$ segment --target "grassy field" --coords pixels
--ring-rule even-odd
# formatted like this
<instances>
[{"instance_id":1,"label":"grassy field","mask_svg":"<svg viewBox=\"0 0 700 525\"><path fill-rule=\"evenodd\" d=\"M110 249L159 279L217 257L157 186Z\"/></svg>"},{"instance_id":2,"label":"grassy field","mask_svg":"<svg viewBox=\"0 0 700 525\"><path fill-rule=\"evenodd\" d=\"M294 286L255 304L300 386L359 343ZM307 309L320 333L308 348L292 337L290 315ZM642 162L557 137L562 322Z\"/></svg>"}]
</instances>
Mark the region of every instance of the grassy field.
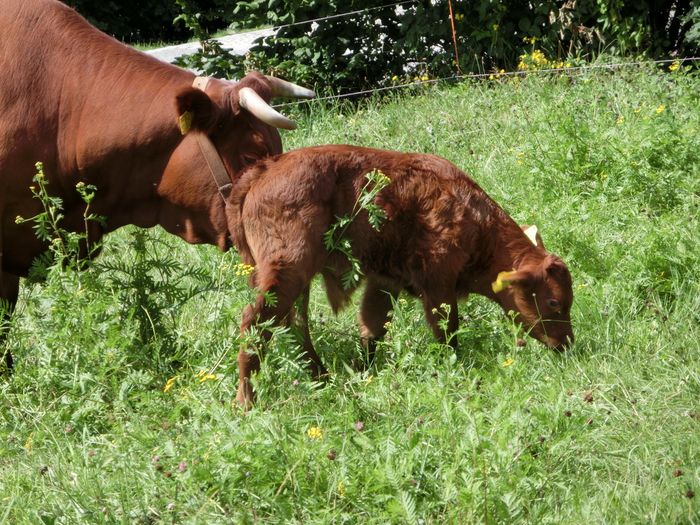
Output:
<instances>
[{"instance_id":1,"label":"grassy field","mask_svg":"<svg viewBox=\"0 0 700 525\"><path fill-rule=\"evenodd\" d=\"M700 77L679 71L669 73L650 67L562 76L465 84L361 104L361 108L313 106L299 115L300 129L284 136L288 148L336 142L436 153L460 165L519 222L539 225L546 247L565 258L574 276L574 347L562 356L531 340L522 349L516 345L517 331L494 304L475 296L461 305L460 353L435 343L424 322L420 305L410 296L401 297L375 365L360 373L349 366L363 359L352 308L333 318L318 283L312 298L312 336L332 375L321 385L309 379L292 335L279 332L270 344L257 382L258 405L245 415L234 406L239 316L252 295L238 269L236 254L188 245L159 231L125 229L107 237L103 255L83 274L53 271L45 284L25 285L7 343L18 361L14 377L0 379L0 523L35 523L700 523L700 428Z\"/></svg>"}]
</instances>

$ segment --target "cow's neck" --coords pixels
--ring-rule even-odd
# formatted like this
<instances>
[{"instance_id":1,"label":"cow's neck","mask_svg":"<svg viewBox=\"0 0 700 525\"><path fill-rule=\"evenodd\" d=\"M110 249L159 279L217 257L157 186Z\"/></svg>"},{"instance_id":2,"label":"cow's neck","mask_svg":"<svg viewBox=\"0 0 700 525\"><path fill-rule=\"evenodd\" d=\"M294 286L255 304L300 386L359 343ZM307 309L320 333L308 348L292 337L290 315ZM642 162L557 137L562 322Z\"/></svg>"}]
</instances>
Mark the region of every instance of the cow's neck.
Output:
<instances>
[{"instance_id":1,"label":"cow's neck","mask_svg":"<svg viewBox=\"0 0 700 525\"><path fill-rule=\"evenodd\" d=\"M99 93L99 85L87 89L79 115L76 158L81 178L99 187L95 204L97 212L107 217L107 231L129 224L145 227L158 225L192 243L209 243L224 248L228 245L223 203L207 171L191 164L185 177L176 162L188 156L179 150L192 148L180 134L175 107L176 95L191 85L194 75L137 53L130 53L117 49L111 59L110 67L99 68L105 72L102 81L110 86L109 93ZM85 115L91 115L89 121L85 122Z\"/></svg>"}]
</instances>

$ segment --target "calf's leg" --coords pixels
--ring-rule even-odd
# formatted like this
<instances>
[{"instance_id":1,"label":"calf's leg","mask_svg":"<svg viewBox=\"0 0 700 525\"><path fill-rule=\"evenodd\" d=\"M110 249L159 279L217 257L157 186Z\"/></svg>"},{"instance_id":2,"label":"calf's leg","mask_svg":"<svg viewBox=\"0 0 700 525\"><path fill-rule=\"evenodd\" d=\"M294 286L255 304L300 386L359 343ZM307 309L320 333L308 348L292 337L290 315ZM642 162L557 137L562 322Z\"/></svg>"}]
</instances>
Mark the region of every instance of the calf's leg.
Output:
<instances>
[{"instance_id":1,"label":"calf's leg","mask_svg":"<svg viewBox=\"0 0 700 525\"><path fill-rule=\"evenodd\" d=\"M320 357L316 352L310 335L309 326L309 318L308 314L310 295L310 287L308 284L297 302L295 324L297 328L301 333L303 340L303 346L304 354L308 362L310 371L313 377L317 379L327 374L327 370L321 361Z\"/></svg>"},{"instance_id":2,"label":"calf's leg","mask_svg":"<svg viewBox=\"0 0 700 525\"><path fill-rule=\"evenodd\" d=\"M13 365L13 359L9 349L5 348L4 341L9 326L9 322L13 310L17 300L19 288L19 277L1 271L0 276L0 354L2 354L7 372L11 372Z\"/></svg>"},{"instance_id":3,"label":"calf's leg","mask_svg":"<svg viewBox=\"0 0 700 525\"><path fill-rule=\"evenodd\" d=\"M368 365L373 362L376 350L376 342L386 334L386 324L389 319L388 314L400 292L400 288L393 286L382 285L372 278L368 277L358 317L361 342L367 353Z\"/></svg>"},{"instance_id":4,"label":"calf's leg","mask_svg":"<svg viewBox=\"0 0 700 525\"><path fill-rule=\"evenodd\" d=\"M259 279L258 283L259 293L254 304L247 306L244 311L240 334L245 335L249 328L255 324L271 320L278 325L285 323L295 301L308 285L308 279L305 279L292 269L278 269L266 268L259 265L257 271ZM246 409L252 406L255 395L250 380L252 374L258 372L260 368L260 359L258 354L247 352L249 344L243 343L238 356L239 372L239 384L236 398L239 405ZM262 335L265 340L269 339L270 333L266 331ZM265 295L274 295L274 299L266 301ZM319 359L314 350L315 359Z\"/></svg>"}]
</instances>

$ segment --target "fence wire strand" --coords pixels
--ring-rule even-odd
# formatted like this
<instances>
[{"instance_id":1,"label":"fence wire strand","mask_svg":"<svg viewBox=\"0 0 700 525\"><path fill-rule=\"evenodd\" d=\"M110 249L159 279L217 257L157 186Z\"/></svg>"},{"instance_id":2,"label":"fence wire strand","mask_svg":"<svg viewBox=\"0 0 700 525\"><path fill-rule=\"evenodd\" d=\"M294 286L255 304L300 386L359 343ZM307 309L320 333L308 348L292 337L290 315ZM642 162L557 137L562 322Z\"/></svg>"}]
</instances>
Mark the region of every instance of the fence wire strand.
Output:
<instances>
[{"instance_id":1,"label":"fence wire strand","mask_svg":"<svg viewBox=\"0 0 700 525\"><path fill-rule=\"evenodd\" d=\"M342 94L325 96L307 100L302 100L278 104L272 106L278 108L325 101L356 97L426 85L432 85L440 83L456 82L471 79L488 79L499 80L504 77L520 77L535 74L571 72L579 72L589 70L609 69L610 70L651 64L660 65L677 62L681 64L700 61L700 57L685 57L683 58L673 58L658 60L652 60L599 64L519 71L459 74L446 77L424 80L417 80L406 83L363 90Z\"/></svg>"},{"instance_id":2,"label":"fence wire strand","mask_svg":"<svg viewBox=\"0 0 700 525\"><path fill-rule=\"evenodd\" d=\"M404 1L373 7L357 10L340 13L297 22L293 22L288 24L272 25L271 29L275 30L275 31L292 27L317 23L329 20L346 17L389 8L394 7L394 8L408 4L416 4L419 0L404 0ZM245 34L265 31L262 29L256 28L254 29L250 29L238 31L236 34Z\"/></svg>"}]
</instances>

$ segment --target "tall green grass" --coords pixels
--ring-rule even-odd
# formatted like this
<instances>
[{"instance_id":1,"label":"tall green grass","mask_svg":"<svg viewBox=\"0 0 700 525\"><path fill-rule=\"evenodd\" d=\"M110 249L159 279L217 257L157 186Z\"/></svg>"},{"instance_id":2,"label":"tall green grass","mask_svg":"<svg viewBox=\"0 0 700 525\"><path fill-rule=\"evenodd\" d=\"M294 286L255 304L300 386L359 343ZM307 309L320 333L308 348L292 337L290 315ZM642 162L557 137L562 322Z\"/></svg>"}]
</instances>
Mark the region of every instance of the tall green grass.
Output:
<instances>
[{"instance_id":1,"label":"tall green grass","mask_svg":"<svg viewBox=\"0 0 700 525\"><path fill-rule=\"evenodd\" d=\"M420 305L409 296L401 297L375 364L363 373L348 366L363 359L352 308L333 318L318 284L312 298L312 335L331 376L320 385L308 377L292 334L281 332L274 337L257 380L258 404L247 415L232 406L237 382L236 360L240 313L253 294L236 270L237 255L188 245L159 231L123 230L107 237L103 254L86 273L52 272L46 284L25 285L8 343L18 362L14 377L0 381L0 521L15 523L700 523L700 414L700 246L700 79L695 75L647 68L465 84L352 106L312 106L298 112L299 130L284 137L288 148L327 143L347 143L443 155L465 170L519 222L538 225L548 248L563 257L574 275L575 301L572 314L577 340L570 352L558 356L532 340L523 349L516 345L517 331L492 303L475 297L461 305L460 354L436 343L425 326Z\"/></svg>"}]
</instances>

